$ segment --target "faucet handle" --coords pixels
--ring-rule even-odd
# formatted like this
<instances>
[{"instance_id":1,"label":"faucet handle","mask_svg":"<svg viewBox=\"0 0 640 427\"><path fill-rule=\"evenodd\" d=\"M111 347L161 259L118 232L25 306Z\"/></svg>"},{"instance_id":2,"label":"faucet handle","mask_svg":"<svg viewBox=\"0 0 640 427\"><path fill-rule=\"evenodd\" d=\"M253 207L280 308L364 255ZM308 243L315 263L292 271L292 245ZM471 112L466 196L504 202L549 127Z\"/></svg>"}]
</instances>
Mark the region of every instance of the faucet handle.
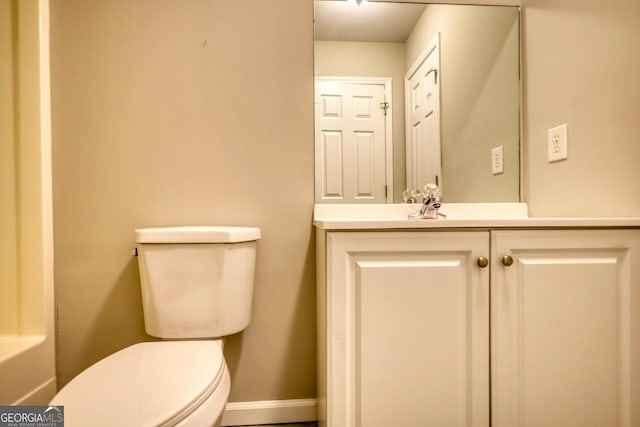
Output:
<instances>
[{"instance_id":1,"label":"faucet handle","mask_svg":"<svg viewBox=\"0 0 640 427\"><path fill-rule=\"evenodd\" d=\"M431 199L435 199L439 190L438 186L436 184L432 183L427 183L424 188L424 192L425 198Z\"/></svg>"}]
</instances>

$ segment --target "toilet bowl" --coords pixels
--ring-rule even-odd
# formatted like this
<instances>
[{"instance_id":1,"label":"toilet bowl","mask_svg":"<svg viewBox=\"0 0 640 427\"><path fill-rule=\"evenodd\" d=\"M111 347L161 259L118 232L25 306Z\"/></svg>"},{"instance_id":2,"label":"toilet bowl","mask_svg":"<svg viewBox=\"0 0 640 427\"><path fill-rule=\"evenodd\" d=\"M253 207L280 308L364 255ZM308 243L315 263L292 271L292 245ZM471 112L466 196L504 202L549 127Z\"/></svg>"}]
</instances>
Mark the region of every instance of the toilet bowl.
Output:
<instances>
[{"instance_id":1,"label":"toilet bowl","mask_svg":"<svg viewBox=\"0 0 640 427\"><path fill-rule=\"evenodd\" d=\"M247 328L250 318L254 272L256 240L260 239L260 229L248 227L169 227L136 230L146 331L151 335L172 340L140 343L125 348L105 358L83 371L57 393L50 405L64 405L65 427L87 426L98 427L125 426L137 427L150 426L219 426L230 389L230 377L223 353L223 337Z\"/></svg>"},{"instance_id":2,"label":"toilet bowl","mask_svg":"<svg viewBox=\"0 0 640 427\"><path fill-rule=\"evenodd\" d=\"M133 345L117 352L98 362L77 376L56 395L51 404L65 406L65 426L92 426L96 427L127 426L135 427L150 426L206 426L219 425L222 412L227 401L230 388L230 378L219 341L197 341L147 342Z\"/></svg>"}]
</instances>

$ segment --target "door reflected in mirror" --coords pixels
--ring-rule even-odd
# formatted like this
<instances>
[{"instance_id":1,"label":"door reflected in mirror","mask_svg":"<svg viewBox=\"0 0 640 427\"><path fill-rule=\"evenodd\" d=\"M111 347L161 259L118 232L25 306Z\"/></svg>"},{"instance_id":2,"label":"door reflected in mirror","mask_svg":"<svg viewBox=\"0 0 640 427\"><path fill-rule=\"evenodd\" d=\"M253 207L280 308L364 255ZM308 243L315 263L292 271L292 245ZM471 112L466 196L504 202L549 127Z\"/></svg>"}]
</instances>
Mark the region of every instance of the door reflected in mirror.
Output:
<instances>
[{"instance_id":1,"label":"door reflected in mirror","mask_svg":"<svg viewBox=\"0 0 640 427\"><path fill-rule=\"evenodd\" d=\"M401 203L404 189L422 189L428 182L438 183L444 202L518 202L520 183L520 88L519 11L518 7L368 2L358 7L349 6L346 1L318 0L314 2L315 24L315 159L316 203Z\"/></svg>"}]
</instances>

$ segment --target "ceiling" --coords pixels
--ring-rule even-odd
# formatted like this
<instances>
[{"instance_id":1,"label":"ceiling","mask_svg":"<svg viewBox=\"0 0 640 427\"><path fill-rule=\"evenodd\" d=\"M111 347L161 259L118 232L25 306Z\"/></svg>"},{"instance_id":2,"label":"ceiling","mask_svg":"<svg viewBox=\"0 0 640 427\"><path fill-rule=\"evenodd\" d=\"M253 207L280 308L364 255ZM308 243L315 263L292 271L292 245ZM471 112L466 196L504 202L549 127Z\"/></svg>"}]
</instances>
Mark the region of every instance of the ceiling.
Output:
<instances>
[{"instance_id":1,"label":"ceiling","mask_svg":"<svg viewBox=\"0 0 640 427\"><path fill-rule=\"evenodd\" d=\"M349 5L346 1L328 0L315 0L314 5L315 40L330 41L392 42L405 42L425 8L427 4L395 3L369 2L359 7Z\"/></svg>"}]
</instances>

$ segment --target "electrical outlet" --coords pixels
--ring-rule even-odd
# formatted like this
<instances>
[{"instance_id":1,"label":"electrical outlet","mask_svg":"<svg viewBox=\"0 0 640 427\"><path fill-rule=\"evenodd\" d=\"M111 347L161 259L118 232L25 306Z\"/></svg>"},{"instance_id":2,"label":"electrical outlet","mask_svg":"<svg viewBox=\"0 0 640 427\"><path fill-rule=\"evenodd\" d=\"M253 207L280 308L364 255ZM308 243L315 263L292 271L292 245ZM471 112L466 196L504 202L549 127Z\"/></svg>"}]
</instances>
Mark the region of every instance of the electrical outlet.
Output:
<instances>
[{"instance_id":1,"label":"electrical outlet","mask_svg":"<svg viewBox=\"0 0 640 427\"><path fill-rule=\"evenodd\" d=\"M504 171L503 147L504 146L499 146L491 149L492 155L492 175L502 174Z\"/></svg>"},{"instance_id":2,"label":"electrical outlet","mask_svg":"<svg viewBox=\"0 0 640 427\"><path fill-rule=\"evenodd\" d=\"M566 123L548 130L548 161L551 162L567 159L568 155L567 148L567 127Z\"/></svg>"}]
</instances>

